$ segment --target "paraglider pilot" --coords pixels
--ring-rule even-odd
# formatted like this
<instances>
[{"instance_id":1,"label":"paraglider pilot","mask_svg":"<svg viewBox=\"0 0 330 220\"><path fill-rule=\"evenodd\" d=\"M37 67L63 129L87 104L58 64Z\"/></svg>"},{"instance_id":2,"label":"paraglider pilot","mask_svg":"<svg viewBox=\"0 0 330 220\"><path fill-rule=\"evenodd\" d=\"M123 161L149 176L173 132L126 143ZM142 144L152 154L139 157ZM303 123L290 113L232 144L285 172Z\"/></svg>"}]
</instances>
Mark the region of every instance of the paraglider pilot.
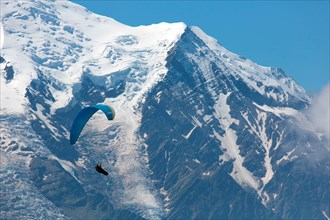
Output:
<instances>
[{"instance_id":1,"label":"paraglider pilot","mask_svg":"<svg viewBox=\"0 0 330 220\"><path fill-rule=\"evenodd\" d=\"M108 175L108 171L107 173L101 166L101 164L99 165L97 164L96 168L95 166L96 171L102 174L107 175Z\"/></svg>"}]
</instances>

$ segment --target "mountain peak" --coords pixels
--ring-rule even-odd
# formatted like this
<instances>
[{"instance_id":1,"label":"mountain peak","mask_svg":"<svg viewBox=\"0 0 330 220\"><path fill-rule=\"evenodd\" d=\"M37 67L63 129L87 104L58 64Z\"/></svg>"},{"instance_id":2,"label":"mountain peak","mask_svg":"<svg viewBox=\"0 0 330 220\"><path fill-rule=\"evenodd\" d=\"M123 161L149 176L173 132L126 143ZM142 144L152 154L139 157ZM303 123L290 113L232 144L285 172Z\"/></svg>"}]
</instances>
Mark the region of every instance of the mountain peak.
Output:
<instances>
[{"instance_id":1,"label":"mountain peak","mask_svg":"<svg viewBox=\"0 0 330 220\"><path fill-rule=\"evenodd\" d=\"M10 83L1 80L2 88L6 88L12 99L16 97L24 97L27 85L34 79L38 79L37 69L62 84L63 91L54 90L56 94L55 102L52 106L56 108L62 107L71 100L71 85L79 82L84 69L88 69L94 81L101 76L109 76L113 73L125 71L125 69L138 65L140 61L144 63L161 66L161 59L164 63L167 52L176 42L186 27L184 23L163 23L146 26L131 27L120 23L110 18L94 14L82 7L67 1L33 1L29 2L11 1L2 1L1 6L3 17L1 25L1 56L12 65L15 73ZM23 113L21 108L6 108L10 105L8 97L4 97L4 104L0 107L7 112L13 111ZM152 84L152 79L162 75L162 70L157 74L146 76L148 84ZM27 103L21 98L17 98L17 106L23 106ZM15 88L19 80L20 87ZM2 70L6 67L4 63ZM147 84L144 88L148 88Z\"/></svg>"},{"instance_id":2,"label":"mountain peak","mask_svg":"<svg viewBox=\"0 0 330 220\"><path fill-rule=\"evenodd\" d=\"M193 33L204 42L204 43L214 54L212 59L221 61L233 73L235 78L243 82L250 88L261 95L266 96L275 101L276 105L281 105L280 102L287 106L289 97L294 97L296 103L309 103L310 99L303 88L292 79L286 75L281 68L266 67L259 65L244 57L231 52L218 43L218 41L204 33L199 27L189 27ZM273 94L277 92L277 96ZM304 104L300 106L306 106Z\"/></svg>"},{"instance_id":3,"label":"mountain peak","mask_svg":"<svg viewBox=\"0 0 330 220\"><path fill-rule=\"evenodd\" d=\"M329 170L328 163L320 160L311 166L305 163L306 159L317 153L326 155L326 140L309 126L302 126L297 122L302 118L307 121L299 110L309 105L309 100L303 89L278 68L263 67L227 50L215 40L196 27L190 27L183 23L163 23L144 26L131 27L106 17L94 14L86 9L67 1L1 1L1 77L0 154L6 160L1 160L0 180L4 183L4 199L0 201L0 214L5 213L5 218L53 218L76 218L80 217L106 219L118 218L137 219L216 219L295 218L314 218L329 213L325 194L329 195L328 184L321 172ZM109 104L116 112L116 118L109 122L100 114L95 114L85 126L76 144L72 147L68 139L73 120L82 108L98 103ZM98 176L93 167L100 162L109 175L105 178ZM313 200L317 202L312 206L305 202ZM303 212L308 209L312 209L312 214Z\"/></svg>"}]
</instances>

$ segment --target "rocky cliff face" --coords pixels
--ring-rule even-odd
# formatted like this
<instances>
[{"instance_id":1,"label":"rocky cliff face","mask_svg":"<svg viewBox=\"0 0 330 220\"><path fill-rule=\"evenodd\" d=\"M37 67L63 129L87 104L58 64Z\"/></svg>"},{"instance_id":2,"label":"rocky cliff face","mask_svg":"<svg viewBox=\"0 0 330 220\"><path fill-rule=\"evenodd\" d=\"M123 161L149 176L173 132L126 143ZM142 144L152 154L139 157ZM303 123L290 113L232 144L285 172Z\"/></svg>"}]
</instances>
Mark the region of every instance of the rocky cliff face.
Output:
<instances>
[{"instance_id":1,"label":"rocky cliff face","mask_svg":"<svg viewBox=\"0 0 330 220\"><path fill-rule=\"evenodd\" d=\"M4 218L75 218L83 216L87 218L162 219L326 219L329 214L329 141L323 133L316 130L302 111L311 104L309 98L302 88L298 85L279 68L262 67L245 58L228 51L196 27L188 27L182 23L129 27L110 19L96 15L70 2L36 1L27 2L11 1L2 1L1 35L4 39L1 51L1 138L0 142L1 162L0 172L1 188L0 214ZM116 119L109 124L101 114L96 114L87 125L76 145L71 147L68 139L71 122L82 107L97 103L107 103L116 109ZM94 171L94 166L101 161L110 175L104 178Z\"/></svg>"},{"instance_id":2,"label":"rocky cliff face","mask_svg":"<svg viewBox=\"0 0 330 220\"><path fill-rule=\"evenodd\" d=\"M305 212L312 203L299 201L296 196L309 197L310 199L318 194L319 187L326 189L327 179L323 169L328 169L328 159L320 154L328 155L326 148L327 144L325 137L319 137L314 133L307 132L300 124L300 109L308 105L308 100L286 93L282 88L259 83L259 87L266 92L262 95L241 77L241 73L236 71L204 42L191 29L187 29L176 46L169 54L167 65L169 72L162 82L153 88L143 108L143 118L140 132L148 146L148 153L150 157L150 167L157 182L157 186L163 195L168 216L172 218L255 218L267 219L272 217L279 218L324 218L322 211L328 209L321 204L327 204L328 191L322 192L317 199L313 200L313 204L317 204L314 214ZM291 80L280 69L270 68L268 74L281 81ZM314 184L318 185L315 189Z\"/></svg>"}]
</instances>

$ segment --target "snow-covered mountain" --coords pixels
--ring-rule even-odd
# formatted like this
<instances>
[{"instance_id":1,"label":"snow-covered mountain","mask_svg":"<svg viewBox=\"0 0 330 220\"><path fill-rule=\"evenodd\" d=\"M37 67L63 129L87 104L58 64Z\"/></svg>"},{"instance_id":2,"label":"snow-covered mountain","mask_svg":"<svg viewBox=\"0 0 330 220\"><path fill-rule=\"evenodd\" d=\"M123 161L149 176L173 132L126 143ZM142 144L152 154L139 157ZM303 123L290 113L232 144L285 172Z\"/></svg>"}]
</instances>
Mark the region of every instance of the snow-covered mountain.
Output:
<instances>
[{"instance_id":1,"label":"snow-covered mountain","mask_svg":"<svg viewBox=\"0 0 330 220\"><path fill-rule=\"evenodd\" d=\"M314 126L303 112L311 103L306 92L280 69L260 66L248 59L232 53L196 27L189 27L182 23L163 23L147 26L129 27L109 18L94 14L82 7L67 1L20 1L6 0L1 2L1 74L0 207L1 218L108 219L263 219L329 219L329 141L324 134ZM97 103L110 104L116 111L116 119L108 122L102 114L96 114L84 129L77 143L73 147L68 140L70 127L75 116L82 107ZM105 177L95 172L94 167L99 161L110 174Z\"/></svg>"}]
</instances>

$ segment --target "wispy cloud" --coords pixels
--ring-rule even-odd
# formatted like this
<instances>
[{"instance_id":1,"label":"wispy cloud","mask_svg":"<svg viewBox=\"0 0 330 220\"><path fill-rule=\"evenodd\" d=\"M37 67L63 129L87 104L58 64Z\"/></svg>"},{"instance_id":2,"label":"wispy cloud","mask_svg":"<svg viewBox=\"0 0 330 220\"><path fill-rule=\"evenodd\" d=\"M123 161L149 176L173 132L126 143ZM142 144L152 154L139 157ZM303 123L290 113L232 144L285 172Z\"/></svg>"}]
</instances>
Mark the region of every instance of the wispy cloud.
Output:
<instances>
[{"instance_id":1,"label":"wispy cloud","mask_svg":"<svg viewBox=\"0 0 330 220\"><path fill-rule=\"evenodd\" d=\"M329 111L330 105L330 84L329 84L324 88L322 89L320 93L315 96L314 96L311 107L310 108L310 114L312 122L313 122L317 129L321 130L321 131L325 132L326 135L329 139L330 133L330 126L329 122L330 116L330 109Z\"/></svg>"}]
</instances>

